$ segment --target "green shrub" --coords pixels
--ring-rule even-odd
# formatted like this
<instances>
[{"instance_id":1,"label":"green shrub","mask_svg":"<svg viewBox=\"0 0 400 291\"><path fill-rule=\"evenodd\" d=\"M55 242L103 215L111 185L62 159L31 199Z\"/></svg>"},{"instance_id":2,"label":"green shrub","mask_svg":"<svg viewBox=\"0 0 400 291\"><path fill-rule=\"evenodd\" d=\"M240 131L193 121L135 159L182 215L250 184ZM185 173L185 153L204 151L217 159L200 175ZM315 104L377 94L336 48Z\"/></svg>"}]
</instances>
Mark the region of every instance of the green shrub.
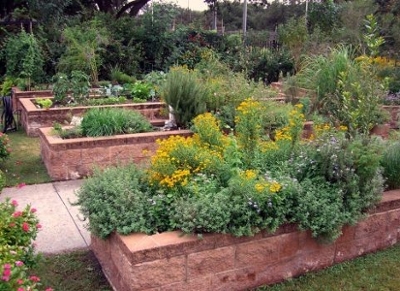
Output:
<instances>
[{"instance_id":1,"label":"green shrub","mask_svg":"<svg viewBox=\"0 0 400 291\"><path fill-rule=\"evenodd\" d=\"M115 230L123 234L127 234L135 232L152 233L165 230L162 226L163 222L159 222L151 212L168 214L168 210L161 205L160 199L155 203L150 192L144 173L134 165L124 167L109 168L102 171L96 170L91 178L84 181L77 194L78 198L77 204L81 206L81 211L88 220L88 226L90 231L98 237L105 238ZM160 207L161 211L155 211Z\"/></svg>"},{"instance_id":2,"label":"green shrub","mask_svg":"<svg viewBox=\"0 0 400 291\"><path fill-rule=\"evenodd\" d=\"M52 105L53 103L51 99L45 98L47 99L36 99L35 102L42 108L49 109Z\"/></svg>"},{"instance_id":3,"label":"green shrub","mask_svg":"<svg viewBox=\"0 0 400 291\"><path fill-rule=\"evenodd\" d=\"M136 133L152 131L152 126L146 118L138 112L119 108L94 108L87 111L84 115L81 124L82 134L85 136L97 137L95 136L107 136L119 134Z\"/></svg>"},{"instance_id":4,"label":"green shrub","mask_svg":"<svg viewBox=\"0 0 400 291\"><path fill-rule=\"evenodd\" d=\"M179 229L186 233L203 233L207 232L228 233L238 236L253 235L262 230L274 231L285 222L297 223L301 229L309 229L314 236L330 242L339 236L343 225L355 223L380 199L384 183L381 172L380 161L381 144L378 140L356 135L348 139L346 127L335 128L325 125L315 127L315 137L309 140L297 140L298 130L303 118L299 104L290 113L288 125L278 131L274 141L262 139L260 132L258 104L249 98L238 107L237 123L243 122L237 135L224 135L219 132L219 123L211 113L202 114L193 120L194 135L190 137L174 136L158 142L159 147L146 169L136 169L118 169L102 174L98 174L87 182L91 189L84 188L85 215L90 219L91 227L104 237L114 230L124 233L136 231L154 232ZM251 148L244 144L247 139L252 139ZM131 198L131 188L139 191ZM141 178L131 182L129 175ZM125 198L124 191L128 193L128 203L123 202ZM117 179L117 185L113 185L113 179ZM120 219L121 212L127 214Z\"/></svg>"},{"instance_id":5,"label":"green shrub","mask_svg":"<svg viewBox=\"0 0 400 291\"><path fill-rule=\"evenodd\" d=\"M387 189L396 189L400 187L400 142L399 141L393 143L386 147L383 153L382 157L381 164L384 170L383 171L384 178L386 179L386 185Z\"/></svg>"},{"instance_id":6,"label":"green shrub","mask_svg":"<svg viewBox=\"0 0 400 291\"><path fill-rule=\"evenodd\" d=\"M155 91L152 85L148 83L141 81L136 81L135 83L131 84L127 84L124 86L124 90L127 94L131 95L132 98L135 98L140 99L146 101L150 100L155 97Z\"/></svg>"},{"instance_id":7,"label":"green shrub","mask_svg":"<svg viewBox=\"0 0 400 291\"><path fill-rule=\"evenodd\" d=\"M18 203L14 200L6 199L6 201L0 203L0 267L1 281L0 290L16 290L19 288L29 290L38 290L40 278L33 276L29 276L28 268L33 266L37 262L37 257L34 253L34 247L33 242L41 226L36 215L36 209L28 205L22 210L17 210Z\"/></svg>"},{"instance_id":8,"label":"green shrub","mask_svg":"<svg viewBox=\"0 0 400 291\"><path fill-rule=\"evenodd\" d=\"M0 171L0 194L2 190L6 185L6 177L3 171L1 169Z\"/></svg>"},{"instance_id":9,"label":"green shrub","mask_svg":"<svg viewBox=\"0 0 400 291\"><path fill-rule=\"evenodd\" d=\"M10 148L8 135L1 132L0 133L0 161L7 159L11 152L11 148Z\"/></svg>"},{"instance_id":10,"label":"green shrub","mask_svg":"<svg viewBox=\"0 0 400 291\"><path fill-rule=\"evenodd\" d=\"M52 78L53 84L53 86L52 91L54 95L54 99L55 103L65 105L69 101L67 98L68 92L70 89L70 83L69 79L67 75L63 73L58 73Z\"/></svg>"},{"instance_id":11,"label":"green shrub","mask_svg":"<svg viewBox=\"0 0 400 291\"><path fill-rule=\"evenodd\" d=\"M206 89L199 80L194 72L181 67L177 67L171 69L167 76L166 82L162 90L162 96L167 104L172 107L176 122L179 127L187 127L193 118L199 114L205 112L208 93Z\"/></svg>"}]
</instances>

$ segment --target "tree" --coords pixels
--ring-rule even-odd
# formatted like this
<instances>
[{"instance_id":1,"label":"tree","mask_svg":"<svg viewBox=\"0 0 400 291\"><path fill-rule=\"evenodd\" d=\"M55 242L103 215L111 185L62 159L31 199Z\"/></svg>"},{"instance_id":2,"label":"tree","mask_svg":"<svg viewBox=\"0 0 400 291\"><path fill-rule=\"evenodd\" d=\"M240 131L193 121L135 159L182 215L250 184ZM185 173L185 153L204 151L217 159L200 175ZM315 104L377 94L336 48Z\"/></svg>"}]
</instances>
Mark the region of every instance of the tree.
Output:
<instances>
[{"instance_id":1,"label":"tree","mask_svg":"<svg viewBox=\"0 0 400 291\"><path fill-rule=\"evenodd\" d=\"M97 11L111 14L118 18L127 15L132 16L136 16L138 13L150 0L135 0L131 1L127 0L73 0L75 6L88 8L93 11Z\"/></svg>"}]
</instances>

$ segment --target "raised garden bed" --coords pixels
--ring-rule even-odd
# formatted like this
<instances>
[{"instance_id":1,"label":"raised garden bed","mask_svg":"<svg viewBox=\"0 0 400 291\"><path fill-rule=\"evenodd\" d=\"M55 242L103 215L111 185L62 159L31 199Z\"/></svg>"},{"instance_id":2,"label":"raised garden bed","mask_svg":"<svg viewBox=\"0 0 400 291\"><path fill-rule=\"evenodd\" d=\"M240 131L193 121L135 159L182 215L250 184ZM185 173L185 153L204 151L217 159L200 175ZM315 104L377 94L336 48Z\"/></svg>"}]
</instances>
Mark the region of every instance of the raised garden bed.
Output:
<instances>
[{"instance_id":1,"label":"raised garden bed","mask_svg":"<svg viewBox=\"0 0 400 291\"><path fill-rule=\"evenodd\" d=\"M179 135L188 136L193 134L187 130L148 132L148 133L128 134L93 138L89 137L69 139L63 139L53 134L53 128L48 127L38 129L40 140L41 156L50 177L54 180L66 180L82 178L91 174L95 165L101 168L114 165L121 165L133 162L137 163L144 160L156 150L156 140L167 138L172 135Z\"/></svg>"},{"instance_id":2,"label":"raised garden bed","mask_svg":"<svg viewBox=\"0 0 400 291\"><path fill-rule=\"evenodd\" d=\"M399 127L400 113L400 106L398 105L384 105L382 106L390 115L390 119L389 123L391 128L396 129L400 128Z\"/></svg>"},{"instance_id":3,"label":"raised garden bed","mask_svg":"<svg viewBox=\"0 0 400 291\"><path fill-rule=\"evenodd\" d=\"M21 100L28 98L34 98L38 97L45 98L53 97L53 93L51 90L47 90L27 91L22 91L17 87L13 87L12 90L12 99L13 109L15 112L19 112L22 108L21 107L20 99Z\"/></svg>"},{"instance_id":4,"label":"raised garden bed","mask_svg":"<svg viewBox=\"0 0 400 291\"><path fill-rule=\"evenodd\" d=\"M251 237L242 237L238 238L221 234L206 234L201 237L193 236L182 236L180 232L168 232L149 236L138 233L126 236L114 234L104 241L92 235L91 247L101 264L104 272L116 291L147 290L194 290L198 291L221 290L245 290L263 285L276 283L308 272L317 270L394 245L400 241L400 190L385 192L382 200L375 210L371 211L366 219L353 226L344 227L342 236L333 244L322 244L315 241L308 232L298 231L296 225L285 225L272 234L264 232Z\"/></svg>"},{"instance_id":5,"label":"raised garden bed","mask_svg":"<svg viewBox=\"0 0 400 291\"><path fill-rule=\"evenodd\" d=\"M165 103L158 102L123 104L112 105L92 106L66 107L43 109L37 108L33 102L34 98L19 98L20 109L20 123L25 130L28 136L38 136L39 132L38 129L44 127L49 127L53 126L55 122L62 124L69 123L73 115L74 116L82 116L89 108L100 107L115 107L138 111L141 113L156 125L163 125L165 120L163 115L163 111L166 106Z\"/></svg>"}]
</instances>

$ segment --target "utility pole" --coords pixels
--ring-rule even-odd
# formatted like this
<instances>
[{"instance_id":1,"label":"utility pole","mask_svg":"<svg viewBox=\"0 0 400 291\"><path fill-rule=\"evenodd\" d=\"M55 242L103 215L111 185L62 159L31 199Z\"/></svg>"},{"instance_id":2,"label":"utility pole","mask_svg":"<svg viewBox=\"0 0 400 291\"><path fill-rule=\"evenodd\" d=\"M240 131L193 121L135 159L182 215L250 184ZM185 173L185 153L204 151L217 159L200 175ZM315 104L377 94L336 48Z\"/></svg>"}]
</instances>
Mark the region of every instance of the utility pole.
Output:
<instances>
[{"instance_id":1,"label":"utility pole","mask_svg":"<svg viewBox=\"0 0 400 291\"><path fill-rule=\"evenodd\" d=\"M247 0L244 0L243 11L243 24L242 22L243 30L243 41L244 45L246 44L247 28Z\"/></svg>"}]
</instances>

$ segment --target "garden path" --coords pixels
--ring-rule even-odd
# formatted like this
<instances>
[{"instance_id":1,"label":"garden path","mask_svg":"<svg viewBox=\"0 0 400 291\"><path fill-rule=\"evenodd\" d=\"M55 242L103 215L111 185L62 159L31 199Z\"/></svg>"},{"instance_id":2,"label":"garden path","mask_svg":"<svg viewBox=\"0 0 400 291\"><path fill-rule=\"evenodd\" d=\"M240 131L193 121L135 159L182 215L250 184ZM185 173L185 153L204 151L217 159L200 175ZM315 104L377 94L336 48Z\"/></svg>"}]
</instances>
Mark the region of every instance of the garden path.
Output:
<instances>
[{"instance_id":1,"label":"garden path","mask_svg":"<svg viewBox=\"0 0 400 291\"><path fill-rule=\"evenodd\" d=\"M3 189L0 195L0 201L4 201L8 197L17 201L20 208L24 208L28 204L37 209L37 214L42 228L39 232L35 241L36 245L36 251L42 253L59 253L79 249L88 248L90 244L90 234L84 226L86 222L82 221L82 217L79 212L79 207L70 204L76 201L75 191L80 187L82 180L72 180L70 181L56 182L43 184L27 185L20 185L17 187Z\"/></svg>"}]
</instances>

